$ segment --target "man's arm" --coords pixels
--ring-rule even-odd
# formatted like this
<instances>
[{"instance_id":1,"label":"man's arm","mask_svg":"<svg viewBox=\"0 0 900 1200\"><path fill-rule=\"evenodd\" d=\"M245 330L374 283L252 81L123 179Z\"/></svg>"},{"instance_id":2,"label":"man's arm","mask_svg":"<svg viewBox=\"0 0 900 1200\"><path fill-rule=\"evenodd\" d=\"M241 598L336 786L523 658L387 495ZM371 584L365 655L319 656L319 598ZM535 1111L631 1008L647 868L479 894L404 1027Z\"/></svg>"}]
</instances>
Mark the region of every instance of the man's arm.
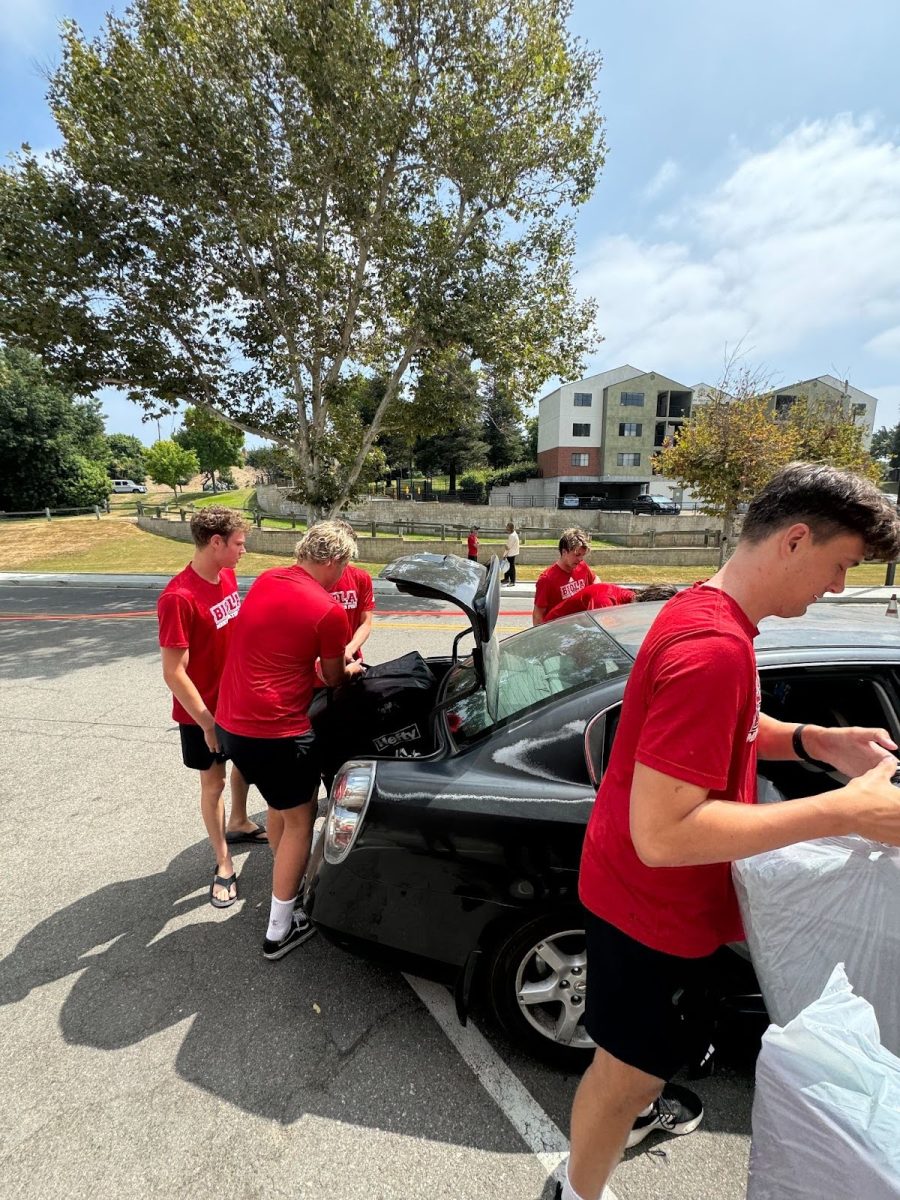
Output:
<instances>
[{"instance_id":1,"label":"man's arm","mask_svg":"<svg viewBox=\"0 0 900 1200\"><path fill-rule=\"evenodd\" d=\"M544 621L546 609L542 607L536 606L533 608L532 619L533 626L541 625Z\"/></svg>"},{"instance_id":2,"label":"man's arm","mask_svg":"<svg viewBox=\"0 0 900 1200\"><path fill-rule=\"evenodd\" d=\"M900 846L900 791L889 783L897 763L888 755L878 765L841 788L824 794L780 804L758 805L708 799L708 790L664 774L636 762L630 800L630 832L637 855L649 867L668 867L727 862L810 839L854 833L878 841Z\"/></svg>"},{"instance_id":3,"label":"man's arm","mask_svg":"<svg viewBox=\"0 0 900 1200\"><path fill-rule=\"evenodd\" d=\"M347 663L344 655L340 657L320 659L320 670L322 678L328 687L335 688L354 676L362 673L364 667L359 663Z\"/></svg>"},{"instance_id":4,"label":"man's arm","mask_svg":"<svg viewBox=\"0 0 900 1200\"><path fill-rule=\"evenodd\" d=\"M826 727L810 724L803 727L801 744L810 757L830 765L846 776L854 778L869 770L898 747L885 729L870 727ZM758 740L758 757L769 760L797 761L798 757L793 748L793 735L798 726L794 723L782 722L761 713Z\"/></svg>"},{"instance_id":5,"label":"man's arm","mask_svg":"<svg viewBox=\"0 0 900 1200\"><path fill-rule=\"evenodd\" d=\"M360 625L352 639L347 645L345 652L346 661L350 662L353 658L356 652L367 640L372 630L373 616L372 610L368 610L363 614Z\"/></svg>"},{"instance_id":6,"label":"man's arm","mask_svg":"<svg viewBox=\"0 0 900 1200\"><path fill-rule=\"evenodd\" d=\"M189 658L189 648L169 647L161 647L162 664L164 681L178 701L203 730L206 743L211 752L217 753L221 750L215 730L214 715L209 711L198 690L187 673Z\"/></svg>"}]
</instances>

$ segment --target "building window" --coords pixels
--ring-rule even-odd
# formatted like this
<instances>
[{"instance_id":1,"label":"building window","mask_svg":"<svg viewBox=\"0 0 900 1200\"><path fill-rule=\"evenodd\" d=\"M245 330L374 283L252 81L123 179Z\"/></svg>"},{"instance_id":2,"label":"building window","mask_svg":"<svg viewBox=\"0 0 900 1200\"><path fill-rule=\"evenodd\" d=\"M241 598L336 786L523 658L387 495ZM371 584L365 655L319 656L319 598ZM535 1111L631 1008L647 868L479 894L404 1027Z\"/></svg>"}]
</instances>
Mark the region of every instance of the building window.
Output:
<instances>
[{"instance_id":1,"label":"building window","mask_svg":"<svg viewBox=\"0 0 900 1200\"><path fill-rule=\"evenodd\" d=\"M572 453L571 458L571 465L574 467L585 467L589 466L589 453Z\"/></svg>"},{"instance_id":2,"label":"building window","mask_svg":"<svg viewBox=\"0 0 900 1200\"><path fill-rule=\"evenodd\" d=\"M622 466L640 466L641 460L641 453L617 453L617 465Z\"/></svg>"},{"instance_id":3,"label":"building window","mask_svg":"<svg viewBox=\"0 0 900 1200\"><path fill-rule=\"evenodd\" d=\"M591 427L589 423L573 423L572 430L572 437L589 437Z\"/></svg>"},{"instance_id":4,"label":"building window","mask_svg":"<svg viewBox=\"0 0 900 1200\"><path fill-rule=\"evenodd\" d=\"M620 405L627 406L644 407L644 393L632 392L622 392L620 396Z\"/></svg>"},{"instance_id":5,"label":"building window","mask_svg":"<svg viewBox=\"0 0 900 1200\"><path fill-rule=\"evenodd\" d=\"M592 393L574 392L574 406L579 407L592 407Z\"/></svg>"},{"instance_id":6,"label":"building window","mask_svg":"<svg viewBox=\"0 0 900 1200\"><path fill-rule=\"evenodd\" d=\"M785 417L789 414L791 408L796 403L797 395L779 394L775 398L775 414L776 418Z\"/></svg>"},{"instance_id":7,"label":"building window","mask_svg":"<svg viewBox=\"0 0 900 1200\"><path fill-rule=\"evenodd\" d=\"M619 437L638 437L642 436L642 423L619 423Z\"/></svg>"},{"instance_id":8,"label":"building window","mask_svg":"<svg viewBox=\"0 0 900 1200\"><path fill-rule=\"evenodd\" d=\"M864 403L856 403L852 405L851 412L852 420L856 421L858 419L867 417L867 405Z\"/></svg>"}]
</instances>

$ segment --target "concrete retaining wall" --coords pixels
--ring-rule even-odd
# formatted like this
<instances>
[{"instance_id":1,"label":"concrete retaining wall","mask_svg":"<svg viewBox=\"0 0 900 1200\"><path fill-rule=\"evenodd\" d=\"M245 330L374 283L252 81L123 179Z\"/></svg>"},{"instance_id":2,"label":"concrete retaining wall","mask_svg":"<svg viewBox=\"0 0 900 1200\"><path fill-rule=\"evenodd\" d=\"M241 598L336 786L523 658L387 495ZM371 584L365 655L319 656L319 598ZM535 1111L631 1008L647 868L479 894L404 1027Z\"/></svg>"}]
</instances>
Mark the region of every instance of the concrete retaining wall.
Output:
<instances>
[{"instance_id":1,"label":"concrete retaining wall","mask_svg":"<svg viewBox=\"0 0 900 1200\"><path fill-rule=\"evenodd\" d=\"M633 548L623 547L615 550L593 550L589 560L602 577L602 564L677 566L715 566L719 560L716 548ZM420 541L404 538L374 538L359 536L358 541L358 561L365 563L387 563L401 556L422 552L441 554L462 554L463 544L455 540L438 540ZM247 533L247 549L252 552L292 557L299 533L289 530L263 530L252 528ZM144 515L137 518L138 527L146 531L184 542L191 542L189 523ZM555 547L524 546L517 560L518 565L546 566L557 560L558 555ZM502 546L483 546L481 558L484 562L491 553L502 553Z\"/></svg>"},{"instance_id":2,"label":"concrete retaining wall","mask_svg":"<svg viewBox=\"0 0 900 1200\"><path fill-rule=\"evenodd\" d=\"M511 520L518 529L541 531L546 536L561 533L564 529L577 525L587 530L612 534L644 534L649 529L665 531L675 528L686 530L719 530L722 523L714 518L693 513L682 513L677 516L605 512L597 510L565 510L550 508L526 508L442 503L435 501L399 501L373 498L348 509L346 518L362 529L369 523L390 524L395 522L442 525L467 529L474 523L482 530L502 530ZM287 489L271 485L261 485L256 488L257 499L264 512L279 516L306 516L306 506L286 500Z\"/></svg>"}]
</instances>

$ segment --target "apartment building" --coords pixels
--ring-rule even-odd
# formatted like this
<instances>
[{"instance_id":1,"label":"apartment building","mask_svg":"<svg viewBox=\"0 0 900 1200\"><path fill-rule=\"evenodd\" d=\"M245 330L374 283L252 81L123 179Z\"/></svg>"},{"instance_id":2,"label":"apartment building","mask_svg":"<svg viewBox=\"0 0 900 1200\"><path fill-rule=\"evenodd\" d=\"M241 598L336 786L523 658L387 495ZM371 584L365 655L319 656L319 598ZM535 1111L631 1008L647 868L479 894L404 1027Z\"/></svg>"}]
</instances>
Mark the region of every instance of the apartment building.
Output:
<instances>
[{"instance_id":1,"label":"apartment building","mask_svg":"<svg viewBox=\"0 0 900 1200\"><path fill-rule=\"evenodd\" d=\"M697 406L707 403L716 390L705 383L688 386L658 372L647 372L628 364L559 387L539 400L538 461L542 477L540 483L543 493L632 497L650 489L668 494L678 489L673 481L652 477L651 459L668 438L673 438ZM865 445L870 444L878 399L828 374L773 390L772 401L776 415L783 415L800 399L840 404L845 414L864 426Z\"/></svg>"},{"instance_id":2,"label":"apartment building","mask_svg":"<svg viewBox=\"0 0 900 1200\"><path fill-rule=\"evenodd\" d=\"M596 494L631 496L646 490L652 474L651 457L691 414L693 388L661 374L625 365L558 388L539 400L538 461L545 485L554 479L560 494L567 492L582 496Z\"/></svg>"}]
</instances>

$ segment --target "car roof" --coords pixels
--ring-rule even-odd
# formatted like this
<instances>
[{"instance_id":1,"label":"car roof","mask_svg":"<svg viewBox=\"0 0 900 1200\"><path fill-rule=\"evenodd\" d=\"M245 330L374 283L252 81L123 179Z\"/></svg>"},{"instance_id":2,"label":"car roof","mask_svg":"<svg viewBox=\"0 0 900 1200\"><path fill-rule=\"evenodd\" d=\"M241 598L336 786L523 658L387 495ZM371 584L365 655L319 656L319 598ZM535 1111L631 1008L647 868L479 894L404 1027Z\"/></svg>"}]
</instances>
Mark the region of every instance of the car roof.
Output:
<instances>
[{"instance_id":1,"label":"car roof","mask_svg":"<svg viewBox=\"0 0 900 1200\"><path fill-rule=\"evenodd\" d=\"M881 605L854 605L850 609L846 603L825 602L814 605L803 617L786 619L771 617L762 620L755 648L758 655L778 655L786 651L862 650L889 651L900 660L900 622L885 616ZM664 602L656 603L637 603L592 611L591 615L630 655L634 656Z\"/></svg>"}]
</instances>

